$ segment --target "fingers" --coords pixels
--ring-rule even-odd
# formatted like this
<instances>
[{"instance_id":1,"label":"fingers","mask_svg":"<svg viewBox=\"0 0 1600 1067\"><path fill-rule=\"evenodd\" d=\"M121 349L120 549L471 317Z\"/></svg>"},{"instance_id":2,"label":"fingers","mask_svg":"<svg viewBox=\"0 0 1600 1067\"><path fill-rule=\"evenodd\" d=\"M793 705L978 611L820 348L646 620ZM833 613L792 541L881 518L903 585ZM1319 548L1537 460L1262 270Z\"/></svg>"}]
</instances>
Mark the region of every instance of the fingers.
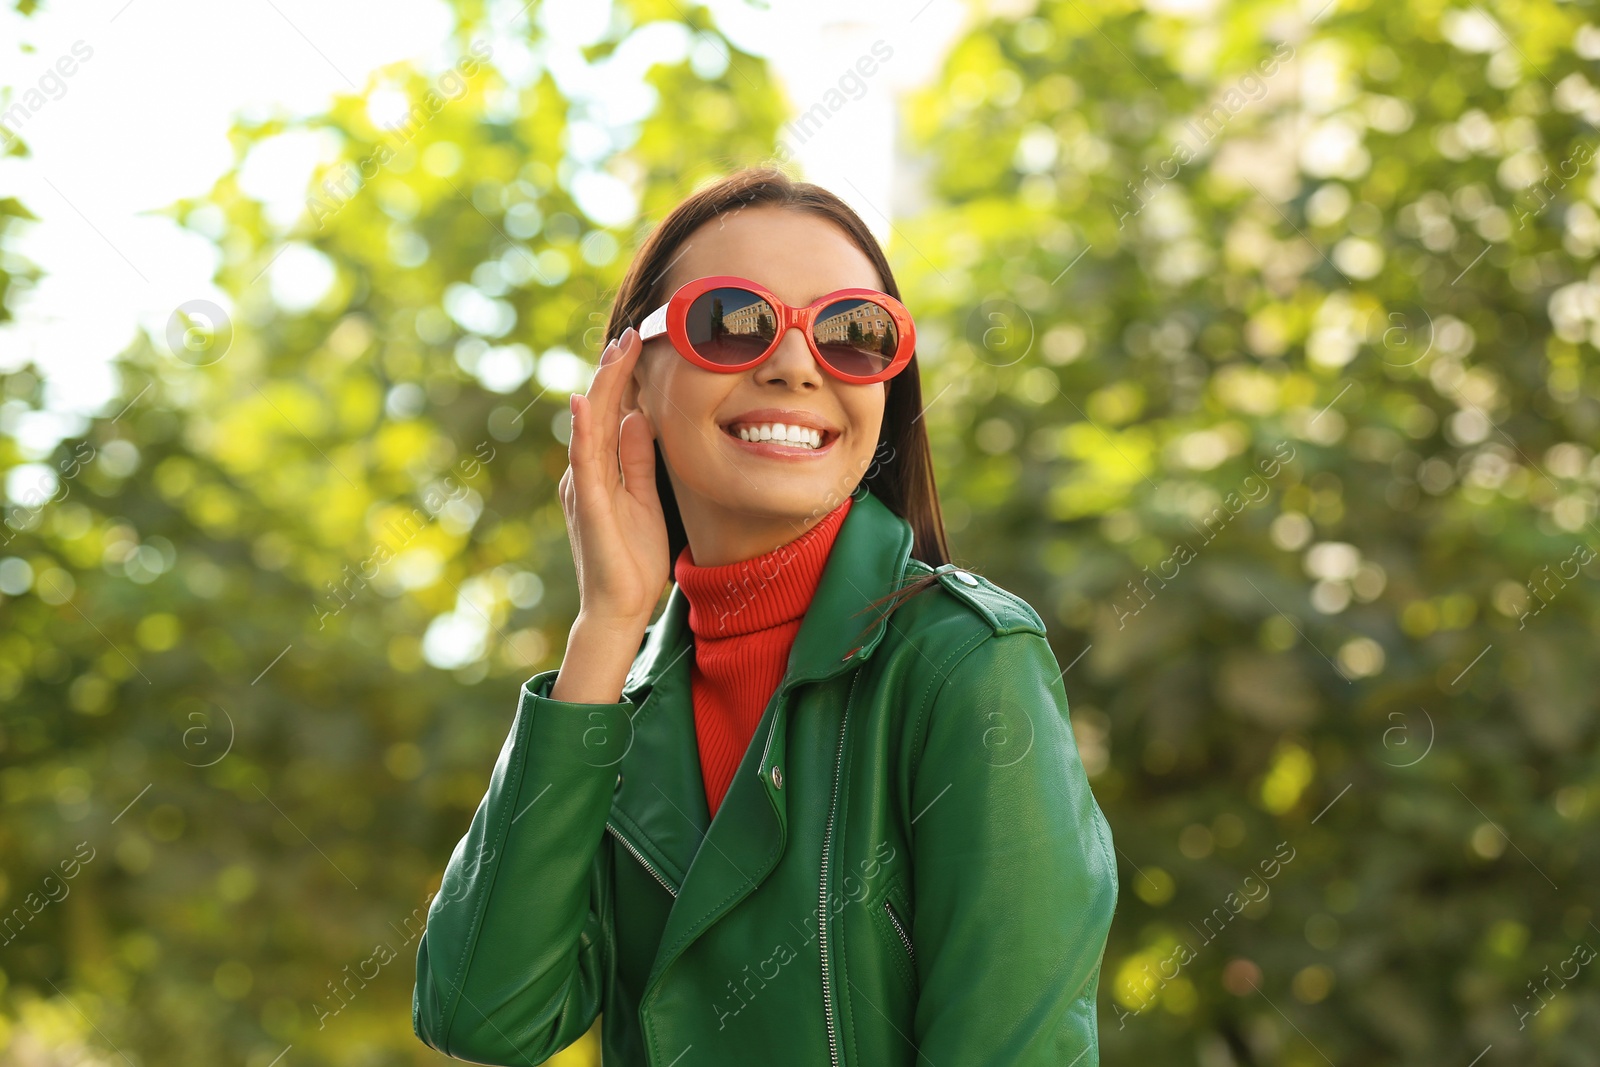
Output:
<instances>
[{"instance_id":1,"label":"fingers","mask_svg":"<svg viewBox=\"0 0 1600 1067\"><path fill-rule=\"evenodd\" d=\"M573 472L575 481L581 475L581 470L585 464L585 449L588 433L582 409L586 406L586 398L574 392L569 398L572 420L569 438L569 470Z\"/></svg>"},{"instance_id":2,"label":"fingers","mask_svg":"<svg viewBox=\"0 0 1600 1067\"><path fill-rule=\"evenodd\" d=\"M608 473L597 453L594 440L594 410L588 397L576 393L571 395L572 425L569 442L569 478L564 481L563 501L568 507L568 514L575 518L592 507L597 496L608 492L606 478Z\"/></svg>"},{"instance_id":3,"label":"fingers","mask_svg":"<svg viewBox=\"0 0 1600 1067\"><path fill-rule=\"evenodd\" d=\"M642 347L636 330L630 327L608 345L602 355L600 365L586 393L571 395L572 427L569 443L569 458L574 515L607 503L619 477L619 457L621 406L624 386Z\"/></svg>"},{"instance_id":4,"label":"fingers","mask_svg":"<svg viewBox=\"0 0 1600 1067\"><path fill-rule=\"evenodd\" d=\"M654 440L644 416L637 412L631 412L623 421L619 433L619 458L626 491L643 504L656 501Z\"/></svg>"},{"instance_id":5,"label":"fingers","mask_svg":"<svg viewBox=\"0 0 1600 1067\"><path fill-rule=\"evenodd\" d=\"M624 389L642 345L639 341L637 331L630 327L608 345L601 358L601 363L586 395L597 414L596 424L593 428L594 442L601 452L614 458L617 452L622 400Z\"/></svg>"},{"instance_id":6,"label":"fingers","mask_svg":"<svg viewBox=\"0 0 1600 1067\"><path fill-rule=\"evenodd\" d=\"M600 483L611 487L618 462L618 432L622 417L622 394L643 346L638 339L638 331L629 326L600 353L600 365L581 400L573 396L573 453L578 453L591 468L600 471ZM585 409L579 417L578 406Z\"/></svg>"}]
</instances>

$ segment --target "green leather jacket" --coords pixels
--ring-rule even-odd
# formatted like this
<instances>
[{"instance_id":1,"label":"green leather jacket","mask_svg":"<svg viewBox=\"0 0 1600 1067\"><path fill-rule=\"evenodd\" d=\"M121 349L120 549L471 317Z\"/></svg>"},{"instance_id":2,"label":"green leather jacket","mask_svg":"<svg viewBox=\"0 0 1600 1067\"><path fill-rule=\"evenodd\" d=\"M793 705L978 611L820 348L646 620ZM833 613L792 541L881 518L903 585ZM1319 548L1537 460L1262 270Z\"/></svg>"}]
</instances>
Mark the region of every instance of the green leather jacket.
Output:
<instances>
[{"instance_id":1,"label":"green leather jacket","mask_svg":"<svg viewBox=\"0 0 1600 1067\"><path fill-rule=\"evenodd\" d=\"M891 1066L1097 1065L1096 987L1118 889L1110 832L1087 783L1069 724L1061 670L1037 613L1022 599L954 566L884 619L856 612L930 568L911 557L912 528L864 488L843 522L787 664L715 819L708 818L693 722L686 598L675 584L640 648L618 704L581 704L550 699L555 669L528 680L483 801L448 863L418 950L413 1025L423 1042L451 1056L492 1065L539 1064L582 1036L601 1012L605 1065Z\"/></svg>"}]
</instances>

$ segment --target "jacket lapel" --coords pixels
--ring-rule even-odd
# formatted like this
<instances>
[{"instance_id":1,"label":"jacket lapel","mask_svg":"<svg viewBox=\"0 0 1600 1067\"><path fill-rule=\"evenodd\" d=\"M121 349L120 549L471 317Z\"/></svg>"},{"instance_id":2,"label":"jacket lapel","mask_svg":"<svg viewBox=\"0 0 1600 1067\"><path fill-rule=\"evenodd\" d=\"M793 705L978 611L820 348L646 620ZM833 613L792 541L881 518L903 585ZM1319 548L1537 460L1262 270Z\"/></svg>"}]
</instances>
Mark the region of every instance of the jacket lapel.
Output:
<instances>
[{"instance_id":1,"label":"jacket lapel","mask_svg":"<svg viewBox=\"0 0 1600 1067\"><path fill-rule=\"evenodd\" d=\"M624 691L639 705L634 717L634 741L618 768L622 774L608 821L616 833L658 865L677 889L641 1003L688 944L760 884L781 858L787 839L787 799L791 791L773 786L771 767L788 768L785 751L791 691L800 684L824 680L862 662L877 647L887 627L883 619L862 609L900 585L915 537L909 525L863 486L841 526L813 598L794 641L784 675L767 706L715 818L709 820L694 726L689 662L694 650L686 597L675 584Z\"/></svg>"},{"instance_id":2,"label":"jacket lapel","mask_svg":"<svg viewBox=\"0 0 1600 1067\"><path fill-rule=\"evenodd\" d=\"M688 602L681 590L674 584L662 615L646 642L644 653L623 690L638 705L632 719L633 739L618 767L621 776L607 821L615 833L654 864L676 892L682 885L711 821L700 766L691 695L692 634L687 627Z\"/></svg>"}]
</instances>

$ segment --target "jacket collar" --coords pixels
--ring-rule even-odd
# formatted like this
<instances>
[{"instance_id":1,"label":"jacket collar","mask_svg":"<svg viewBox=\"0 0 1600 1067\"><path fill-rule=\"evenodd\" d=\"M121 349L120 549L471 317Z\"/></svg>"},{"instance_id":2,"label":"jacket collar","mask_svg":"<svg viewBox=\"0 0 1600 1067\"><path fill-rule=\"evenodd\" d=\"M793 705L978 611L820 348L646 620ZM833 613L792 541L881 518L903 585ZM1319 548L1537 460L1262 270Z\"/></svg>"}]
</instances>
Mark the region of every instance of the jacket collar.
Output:
<instances>
[{"instance_id":1,"label":"jacket collar","mask_svg":"<svg viewBox=\"0 0 1600 1067\"><path fill-rule=\"evenodd\" d=\"M785 773L790 691L798 685L825 680L865 661L879 645L887 628L886 617L867 606L901 586L915 537L910 525L863 486L841 525L815 593L793 643L783 677L766 708L714 820L708 816L694 725L690 676L693 636L687 624L688 601L676 583L625 684L623 693L635 703L632 741L619 766L620 775L607 822L613 833L670 883L675 895L641 1004L665 971L696 937L758 886L776 866L786 846L789 790L774 783L772 768Z\"/></svg>"},{"instance_id":2,"label":"jacket collar","mask_svg":"<svg viewBox=\"0 0 1600 1067\"><path fill-rule=\"evenodd\" d=\"M842 524L811 604L794 641L781 687L827 678L868 657L881 639L888 624L861 609L898 588L905 574L915 536L908 522L892 511L863 485ZM688 602L679 585L673 583L665 606L624 685L624 691L637 705L687 650L693 639L688 627ZM858 634L862 634L859 650L854 643Z\"/></svg>"}]
</instances>

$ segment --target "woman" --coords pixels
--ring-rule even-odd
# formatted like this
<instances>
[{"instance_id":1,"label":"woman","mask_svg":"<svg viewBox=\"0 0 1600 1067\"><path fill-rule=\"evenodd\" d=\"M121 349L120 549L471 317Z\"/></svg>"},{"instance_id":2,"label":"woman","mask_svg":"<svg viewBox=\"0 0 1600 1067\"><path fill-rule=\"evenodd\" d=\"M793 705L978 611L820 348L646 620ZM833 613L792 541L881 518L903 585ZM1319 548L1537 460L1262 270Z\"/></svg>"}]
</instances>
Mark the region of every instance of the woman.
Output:
<instances>
[{"instance_id":1,"label":"woman","mask_svg":"<svg viewBox=\"0 0 1600 1067\"><path fill-rule=\"evenodd\" d=\"M846 204L818 187L754 168L697 191L656 229L624 278L606 334L611 338L587 395L574 395L569 467L559 484L582 598L560 668L530 678L484 799L450 860L419 948L413 1026L425 1043L452 1056L492 1064L538 1064L578 1039L600 1014L605 1065L1080 1065L1097 1064L1096 988L1117 887L1109 830L1091 795L1069 726L1061 672L1039 616L1025 601L946 561L910 320L880 245ZM657 622L650 624L670 567L675 580Z\"/></svg>"}]
</instances>

